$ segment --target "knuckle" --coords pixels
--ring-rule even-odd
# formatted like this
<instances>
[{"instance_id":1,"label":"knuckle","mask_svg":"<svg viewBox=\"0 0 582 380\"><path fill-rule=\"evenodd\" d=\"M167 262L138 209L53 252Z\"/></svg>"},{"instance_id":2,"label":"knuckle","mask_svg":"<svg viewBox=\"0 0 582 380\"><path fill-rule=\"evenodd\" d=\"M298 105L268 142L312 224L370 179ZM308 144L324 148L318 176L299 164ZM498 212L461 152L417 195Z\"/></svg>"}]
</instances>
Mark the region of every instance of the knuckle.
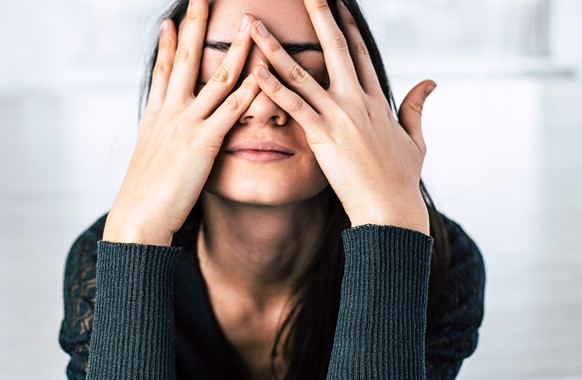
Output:
<instances>
[{"instance_id":1,"label":"knuckle","mask_svg":"<svg viewBox=\"0 0 582 380\"><path fill-rule=\"evenodd\" d=\"M273 85L273 86L271 90L273 94L276 94L282 91L284 87L283 86L280 82L276 81Z\"/></svg>"},{"instance_id":2,"label":"knuckle","mask_svg":"<svg viewBox=\"0 0 582 380\"><path fill-rule=\"evenodd\" d=\"M391 113L390 105L388 101L384 96L372 95L366 95L367 102L374 111L374 113L381 115L388 114L386 113Z\"/></svg>"},{"instance_id":3,"label":"knuckle","mask_svg":"<svg viewBox=\"0 0 582 380\"><path fill-rule=\"evenodd\" d=\"M203 16L201 12L197 9L193 7L189 7L187 10L185 17L186 20L191 22L203 19Z\"/></svg>"},{"instance_id":4,"label":"knuckle","mask_svg":"<svg viewBox=\"0 0 582 380\"><path fill-rule=\"evenodd\" d=\"M183 62L188 61L192 54L192 52L187 48L183 46L179 46L177 50L174 58L175 62L179 63Z\"/></svg>"},{"instance_id":5,"label":"knuckle","mask_svg":"<svg viewBox=\"0 0 582 380\"><path fill-rule=\"evenodd\" d=\"M161 37L159 41L159 50L162 51L170 50L173 46L174 44L174 40L173 38L165 37Z\"/></svg>"},{"instance_id":6,"label":"knuckle","mask_svg":"<svg viewBox=\"0 0 582 380\"><path fill-rule=\"evenodd\" d=\"M270 52L273 54L278 53L282 48L281 44L275 39L273 39L275 38L271 39L267 42L266 46L269 52Z\"/></svg>"},{"instance_id":7,"label":"knuckle","mask_svg":"<svg viewBox=\"0 0 582 380\"><path fill-rule=\"evenodd\" d=\"M364 95L366 94L361 93L360 96L355 97L353 103L357 108L357 109L361 110L363 114L368 114L368 109L372 107L370 106L369 108L369 106L372 102L368 100L368 98Z\"/></svg>"},{"instance_id":8,"label":"knuckle","mask_svg":"<svg viewBox=\"0 0 582 380\"><path fill-rule=\"evenodd\" d=\"M255 82L246 78L241 80L243 81L240 84L240 85L236 91L240 91L244 96L248 96L252 94L255 90Z\"/></svg>"},{"instance_id":9,"label":"knuckle","mask_svg":"<svg viewBox=\"0 0 582 380\"><path fill-rule=\"evenodd\" d=\"M289 99L288 104L288 108L289 112L294 113L298 112L303 108L304 102L299 96L295 95Z\"/></svg>"},{"instance_id":10,"label":"knuckle","mask_svg":"<svg viewBox=\"0 0 582 380\"><path fill-rule=\"evenodd\" d=\"M225 102L225 106L231 111L237 111L240 107L242 103L239 95L235 93L232 94L226 98Z\"/></svg>"},{"instance_id":11,"label":"knuckle","mask_svg":"<svg viewBox=\"0 0 582 380\"><path fill-rule=\"evenodd\" d=\"M164 62L160 62L158 61L154 68L152 76L154 77L162 75L163 76L170 72L170 66Z\"/></svg>"},{"instance_id":12,"label":"knuckle","mask_svg":"<svg viewBox=\"0 0 582 380\"><path fill-rule=\"evenodd\" d=\"M352 14L348 11L348 16L344 22L348 27L354 27L359 29L357 24Z\"/></svg>"},{"instance_id":13,"label":"knuckle","mask_svg":"<svg viewBox=\"0 0 582 380\"><path fill-rule=\"evenodd\" d=\"M369 53L368 49L366 45L363 41L360 41L355 45L354 50L356 53L364 56L369 57Z\"/></svg>"},{"instance_id":14,"label":"knuckle","mask_svg":"<svg viewBox=\"0 0 582 380\"><path fill-rule=\"evenodd\" d=\"M408 107L407 108L416 113L420 115L422 114L423 106L423 104L419 102L415 101L410 101L412 102L408 103Z\"/></svg>"},{"instance_id":15,"label":"knuckle","mask_svg":"<svg viewBox=\"0 0 582 380\"><path fill-rule=\"evenodd\" d=\"M305 81L308 77L307 73L299 64L295 63L291 68L289 75L289 76L292 81L299 82Z\"/></svg>"},{"instance_id":16,"label":"knuckle","mask_svg":"<svg viewBox=\"0 0 582 380\"><path fill-rule=\"evenodd\" d=\"M230 72L230 71L226 65L222 64L221 64L217 70L214 73L211 78L213 80L217 82L228 82L229 78L231 77Z\"/></svg>"},{"instance_id":17,"label":"knuckle","mask_svg":"<svg viewBox=\"0 0 582 380\"><path fill-rule=\"evenodd\" d=\"M374 97L378 103L379 107L383 110L386 110L390 112L392 111L392 107L387 97L382 93Z\"/></svg>"},{"instance_id":18,"label":"knuckle","mask_svg":"<svg viewBox=\"0 0 582 380\"><path fill-rule=\"evenodd\" d=\"M333 46L340 50L344 50L344 51L348 49L348 45L346 40L344 36L341 32L342 31L338 31L333 34L331 38L331 43L332 41Z\"/></svg>"},{"instance_id":19,"label":"knuckle","mask_svg":"<svg viewBox=\"0 0 582 380\"><path fill-rule=\"evenodd\" d=\"M351 88L351 89L347 91L343 91L342 93L338 94L338 97L344 100L346 104L353 105L357 107L364 105L364 108L369 108L365 105L374 103L368 101L366 94L360 90Z\"/></svg>"}]
</instances>

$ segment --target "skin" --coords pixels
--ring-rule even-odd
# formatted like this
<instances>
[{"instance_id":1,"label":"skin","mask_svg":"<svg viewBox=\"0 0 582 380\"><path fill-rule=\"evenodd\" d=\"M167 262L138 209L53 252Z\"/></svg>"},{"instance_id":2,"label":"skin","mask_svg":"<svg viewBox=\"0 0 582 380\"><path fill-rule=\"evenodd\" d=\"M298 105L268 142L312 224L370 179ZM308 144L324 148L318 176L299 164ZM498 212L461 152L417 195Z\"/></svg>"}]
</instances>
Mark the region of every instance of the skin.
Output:
<instances>
[{"instance_id":1,"label":"skin","mask_svg":"<svg viewBox=\"0 0 582 380\"><path fill-rule=\"evenodd\" d=\"M347 26L345 36L334 21L325 0L276 0L270 1L214 0L210 20L208 0L192 0L178 34L170 19L163 21L159 49L146 111L140 123L138 139L125 180L110 211L102 239L113 242L169 245L199 198L204 206L204 218L198 239L198 254L214 312L250 378L268 377L269 353L277 328L288 309L293 283L300 276L316 249L316 243L325 222L323 188L331 186L339 198L353 226L368 224L394 225L429 234L428 213L419 189L420 174L426 150L421 130L421 112L424 101L436 85L431 81L420 82L404 99L398 121L393 117L359 33L346 7L340 7L341 16ZM246 142L276 142L288 153L274 160L257 162L255 153L232 151L231 147ZM306 43L323 48L289 53L281 46L296 43ZM216 49L217 42L231 43L230 48Z\"/></svg>"}]
</instances>

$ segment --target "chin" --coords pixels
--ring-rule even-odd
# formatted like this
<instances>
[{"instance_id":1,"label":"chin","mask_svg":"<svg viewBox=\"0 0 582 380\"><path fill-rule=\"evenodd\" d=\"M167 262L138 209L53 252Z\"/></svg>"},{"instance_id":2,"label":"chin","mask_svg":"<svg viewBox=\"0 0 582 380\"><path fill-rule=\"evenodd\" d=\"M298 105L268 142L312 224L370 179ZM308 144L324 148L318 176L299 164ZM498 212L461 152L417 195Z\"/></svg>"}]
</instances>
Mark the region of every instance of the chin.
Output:
<instances>
[{"instance_id":1,"label":"chin","mask_svg":"<svg viewBox=\"0 0 582 380\"><path fill-rule=\"evenodd\" d=\"M211 175L205 187L205 191L216 196L232 202L251 205L275 207L278 206L285 206L306 201L315 197L321 193L328 185L327 181L323 175L309 176L295 176L288 173L279 173L279 175L273 175L267 176L263 175L218 176Z\"/></svg>"}]
</instances>

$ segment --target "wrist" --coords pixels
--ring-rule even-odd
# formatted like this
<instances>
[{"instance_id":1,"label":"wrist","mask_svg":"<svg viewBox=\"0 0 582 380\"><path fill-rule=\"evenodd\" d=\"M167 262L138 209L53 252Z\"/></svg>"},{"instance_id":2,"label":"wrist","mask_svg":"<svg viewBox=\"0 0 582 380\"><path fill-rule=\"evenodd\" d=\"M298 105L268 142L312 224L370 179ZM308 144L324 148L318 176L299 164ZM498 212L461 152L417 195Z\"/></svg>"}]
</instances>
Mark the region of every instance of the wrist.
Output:
<instances>
[{"instance_id":1,"label":"wrist","mask_svg":"<svg viewBox=\"0 0 582 380\"><path fill-rule=\"evenodd\" d=\"M120 221L115 216L110 214L107 218L104 229L102 240L115 243L137 244L163 246L170 246L173 238L173 234L160 228L139 223L132 223L130 218L124 218Z\"/></svg>"},{"instance_id":2,"label":"wrist","mask_svg":"<svg viewBox=\"0 0 582 380\"><path fill-rule=\"evenodd\" d=\"M363 207L357 208L358 211L348 215L350 219L352 227L368 224L383 225L388 225L405 228L418 231L426 235L430 235L430 226L428 210L426 205L422 197L419 192L418 196L407 199L401 199L397 200L392 198L390 202L368 202L367 207Z\"/></svg>"}]
</instances>

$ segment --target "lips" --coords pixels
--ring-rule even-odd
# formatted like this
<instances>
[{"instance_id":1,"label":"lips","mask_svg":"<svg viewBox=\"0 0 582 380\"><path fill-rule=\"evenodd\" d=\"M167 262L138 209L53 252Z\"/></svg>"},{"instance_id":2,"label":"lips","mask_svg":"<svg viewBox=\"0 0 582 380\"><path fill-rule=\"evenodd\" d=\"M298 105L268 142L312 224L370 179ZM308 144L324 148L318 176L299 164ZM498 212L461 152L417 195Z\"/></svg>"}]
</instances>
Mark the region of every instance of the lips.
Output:
<instances>
[{"instance_id":1,"label":"lips","mask_svg":"<svg viewBox=\"0 0 582 380\"><path fill-rule=\"evenodd\" d=\"M247 141L228 146L225 150L227 154L240 158L256 162L269 162L281 160L291 157L294 153L288 148L280 144L270 141Z\"/></svg>"},{"instance_id":2,"label":"lips","mask_svg":"<svg viewBox=\"0 0 582 380\"><path fill-rule=\"evenodd\" d=\"M290 149L280 144L274 142L268 141L262 142L248 141L229 146L226 150L227 153L234 153L240 151L246 151L269 152L277 152L285 154L292 155L293 153Z\"/></svg>"}]
</instances>

